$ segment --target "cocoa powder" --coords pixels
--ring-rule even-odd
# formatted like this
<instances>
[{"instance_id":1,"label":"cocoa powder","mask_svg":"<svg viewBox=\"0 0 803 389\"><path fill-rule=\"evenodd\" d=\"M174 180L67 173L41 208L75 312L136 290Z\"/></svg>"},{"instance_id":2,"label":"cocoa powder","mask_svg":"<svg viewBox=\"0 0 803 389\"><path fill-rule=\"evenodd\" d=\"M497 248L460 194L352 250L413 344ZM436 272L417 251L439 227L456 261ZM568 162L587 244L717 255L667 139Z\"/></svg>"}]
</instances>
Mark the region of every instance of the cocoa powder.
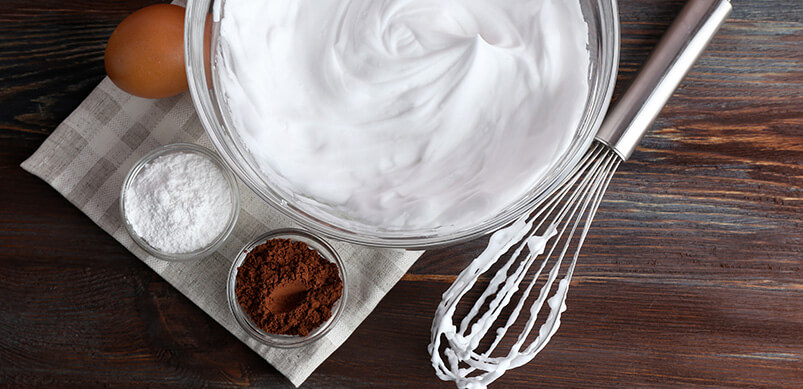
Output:
<instances>
[{"instance_id":1,"label":"cocoa powder","mask_svg":"<svg viewBox=\"0 0 803 389\"><path fill-rule=\"evenodd\" d=\"M343 287L336 265L323 257L315 250L304 243L287 239L273 239L251 250L237 271L235 291L238 302L256 325L267 333L305 336L331 318L333 306L341 296Z\"/></svg>"}]
</instances>

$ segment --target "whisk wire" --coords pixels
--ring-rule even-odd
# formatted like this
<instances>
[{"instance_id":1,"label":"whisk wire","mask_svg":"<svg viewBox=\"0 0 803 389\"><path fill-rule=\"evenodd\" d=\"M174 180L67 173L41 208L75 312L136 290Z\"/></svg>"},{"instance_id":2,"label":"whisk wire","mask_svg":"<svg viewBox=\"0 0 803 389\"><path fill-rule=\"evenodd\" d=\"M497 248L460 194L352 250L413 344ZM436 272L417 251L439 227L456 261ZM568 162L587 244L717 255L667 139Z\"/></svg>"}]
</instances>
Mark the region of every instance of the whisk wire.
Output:
<instances>
[{"instance_id":1,"label":"whisk wire","mask_svg":"<svg viewBox=\"0 0 803 389\"><path fill-rule=\"evenodd\" d=\"M533 238L545 221L550 219L551 209L537 226L530 231L526 238L522 240L516 253L511 256L511 260L515 260L525 246L529 246L528 254L521 264L522 271L518 274L514 275L515 279L514 286L509 292L510 296L517 291L519 285L523 280L538 256L542 254L544 249L539 246L545 245L552 236L557 235L549 252L543 259L539 267L510 316L506 325L499 330L494 345L498 344L518 318L527 296L531 293L533 286L552 256L566 228L565 224L559 233L555 227L561 224L569 209L572 208L572 214L576 211L578 204L574 200L579 196L584 196L587 191L586 184L591 175L586 174L579 185L586 189L582 191L572 191L567 204L576 204L572 207L562 207L557 217L550 225L541 237L546 239L540 239L535 242L544 244L534 244ZM530 313L532 319L528 321L524 332L520 333L519 340L513 347L511 351L515 353L519 352L519 346L528 336L537 316L537 312L541 309L541 304L531 307ZM554 280L553 274L551 274L545 289L543 289L537 301L542 301L541 296L549 290ZM559 205L566 192L562 192L557 198L559 201L554 202L551 207L552 211ZM577 180L571 180L562 188L571 188ZM599 168L599 160L591 169L592 174ZM591 155L598 155L597 149ZM559 266L561 255L558 262L555 266Z\"/></svg>"},{"instance_id":2,"label":"whisk wire","mask_svg":"<svg viewBox=\"0 0 803 389\"><path fill-rule=\"evenodd\" d=\"M586 172L583 180L578 186L584 189L573 191L579 195L570 199L571 211L566 213L570 207L566 207L555 223L563 226L549 253L542 262L542 266L535 278L530 282L531 286L535 285L537 278L552 256L555 249L559 247L571 220L575 218L573 223L560 252L557 256L545 284L541 289L536 304L531 307L532 320L528 321L525 330L518 339L526 339L533 327L538 313L541 309L546 296L551 289L559 273L566 253L570 247L572 238L583 219L589 204L589 200L593 197L601 182L602 172L606 172L610 165L610 155L605 158L598 159L596 164ZM577 261L574 256L571 266ZM586 221L585 227L589 226L590 222ZM579 244L575 253L579 253ZM569 279L571 275L567 275L564 279ZM565 217L567 223L563 223Z\"/></svg>"},{"instance_id":3,"label":"whisk wire","mask_svg":"<svg viewBox=\"0 0 803 389\"><path fill-rule=\"evenodd\" d=\"M592 183L576 203L569 220L573 217L574 222L570 231L551 271L547 282L542 288L538 300L538 307L533 306L530 313L537 316L540 310L546 295L551 289L560 270L563 261L578 227L582 224L582 229L565 276L560 281L563 293L556 292L550 300L557 299L548 302L551 308L549 315L554 316L553 320L547 320L545 325L540 328L538 338L532 342L523 354L528 357L536 355L544 347L551 336L557 329L560 323L560 317L565 308L566 293L581 249L587 235L595 213L610 180L621 159L615 154L611 152L601 159L601 163L587 173L587 177L593 177ZM535 319L527 322L526 334L519 339L526 339L533 327ZM560 244L560 238L554 242L553 249ZM577 206L582 203L582 208L577 212ZM530 284L534 285L536 280L532 280ZM522 364L527 362L530 358L526 358ZM568 223L564 225L564 230L568 227Z\"/></svg>"},{"instance_id":4,"label":"whisk wire","mask_svg":"<svg viewBox=\"0 0 803 389\"><path fill-rule=\"evenodd\" d=\"M519 219L510 226L494 234L485 251L458 278L444 294L444 300L438 308L433 326L433 338L430 347L437 373L441 378L457 380L464 384L490 382L507 370L525 364L543 348L559 326L561 313L565 310L565 300L570 280L589 227L609 182L621 159L606 146L595 143L586 153L567 180L550 196L537 206L536 211ZM443 318L454 314L456 306L466 292L472 288L481 275L490 270L495 261L511 250L500 268L460 322L458 330L452 321L442 323ZM552 266L536 299L530 307L524 327L505 356L491 357L521 315L522 309L546 267L551 262ZM495 335L489 337L489 330L517 293L533 266L540 257L540 262L504 324L495 331ZM540 326L538 336L525 346L546 300L550 308L546 321ZM582 226L572 258L566 268L563 263L577 229ZM449 363L449 368L440 358L438 348L442 334L449 344L444 351ZM563 268L567 269L552 297L547 298ZM482 353L475 350L485 338L491 340L490 345ZM483 372L468 378L478 370Z\"/></svg>"},{"instance_id":5,"label":"whisk wire","mask_svg":"<svg viewBox=\"0 0 803 389\"><path fill-rule=\"evenodd\" d=\"M580 176L575 173L582 170L590 163L593 162L595 157L601 153L604 147L598 144L594 144L572 171L569 181L565 184L559 187L558 193L547 198L544 203L537 205L535 214L530 217L528 223L531 223L546 211L546 215L551 214L555 208L570 190L573 185ZM508 284L510 280L508 279L507 274L510 267L523 250L526 240L533 235L530 233L526 239L519 239L522 243L510 257L503 267L497 272L490 282L486 290L491 292L482 294L477 300L469 312L461 322L460 329L460 333L465 333L468 327L484 304L486 300L490 295L495 293L497 287L504 281ZM478 322L488 323L480 328L472 328L472 330L466 337L471 343L478 343L481 339L476 336L477 334L484 335L491 324L482 319L493 316L497 307L501 310L506 304L502 304L495 298L490 304L491 309L485 313ZM528 225L528 229L534 232L540 228L541 223L533 229ZM480 274L487 270L486 268Z\"/></svg>"},{"instance_id":6,"label":"whisk wire","mask_svg":"<svg viewBox=\"0 0 803 389\"><path fill-rule=\"evenodd\" d=\"M524 249L528 240L540 229L547 218L542 218L540 223L534 227L528 226L529 232L525 239L520 239L520 244L510 256L505 264L496 274L490 282L485 292L477 300L461 323L460 332L464 333L479 311L485 303L486 299L496 292L498 286L505 280L505 285L517 285L522 281L517 275L526 273L529 265L522 271L521 266L513 275L514 279L507 277L507 272ZM604 146L597 144L588 152L574 170L568 182L560 187L555 195L549 197L545 201L528 220L530 224L543 214L550 215L560 203L581 176L576 173L585 170L603 150ZM504 300L499 302L499 298L503 298L509 294L505 294L493 300L490 304L491 310L487 311L478 322L486 323L480 328L473 328L467 337L474 343L478 343L486 332L491 324L486 318L498 315L499 311L507 305ZM483 355L490 355L498 342L494 342L491 349ZM541 254L530 251L530 256L534 257ZM572 193L569 201L578 195L578 193ZM508 289L503 286L503 291ZM503 338L503 334L497 338ZM507 328L502 331L506 332Z\"/></svg>"}]
</instances>

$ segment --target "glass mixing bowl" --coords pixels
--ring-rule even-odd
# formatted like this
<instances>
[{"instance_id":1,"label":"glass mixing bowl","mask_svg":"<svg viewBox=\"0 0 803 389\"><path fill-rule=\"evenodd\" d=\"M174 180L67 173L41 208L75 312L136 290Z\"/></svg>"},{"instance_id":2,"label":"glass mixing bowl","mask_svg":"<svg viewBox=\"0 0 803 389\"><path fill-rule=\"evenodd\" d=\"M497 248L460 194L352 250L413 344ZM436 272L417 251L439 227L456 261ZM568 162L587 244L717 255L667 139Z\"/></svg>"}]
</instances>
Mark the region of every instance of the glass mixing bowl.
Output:
<instances>
[{"instance_id":1,"label":"glass mixing bowl","mask_svg":"<svg viewBox=\"0 0 803 389\"><path fill-rule=\"evenodd\" d=\"M517 218L537 205L562 183L590 145L608 108L615 83L619 56L619 24L616 0L579 0L589 29L589 46L591 61L588 71L590 92L586 99L584 114L569 147L541 180L519 199L494 216L481 220L468 227L445 226L424 230L400 230L365 224L323 211L301 206L291 194L283 193L260 172L258 166L234 130L228 126L221 96L215 87L214 74L210 60L215 58L220 25L213 16L224 0L189 0L187 5L184 42L186 67L192 99L202 124L221 157L242 181L260 197L299 224L310 230L343 241L371 246L405 248L425 248L452 244L472 239L493 231Z\"/></svg>"}]
</instances>

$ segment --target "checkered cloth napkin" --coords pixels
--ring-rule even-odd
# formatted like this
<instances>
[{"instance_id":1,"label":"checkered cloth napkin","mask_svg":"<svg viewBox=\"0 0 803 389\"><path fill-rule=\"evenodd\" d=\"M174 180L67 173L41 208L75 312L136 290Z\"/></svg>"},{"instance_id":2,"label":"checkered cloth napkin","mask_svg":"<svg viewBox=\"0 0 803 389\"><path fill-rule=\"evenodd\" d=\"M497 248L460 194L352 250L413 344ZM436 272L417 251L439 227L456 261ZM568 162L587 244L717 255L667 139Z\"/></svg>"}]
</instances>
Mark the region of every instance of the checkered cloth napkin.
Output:
<instances>
[{"instance_id":1,"label":"checkered cloth napkin","mask_svg":"<svg viewBox=\"0 0 803 389\"><path fill-rule=\"evenodd\" d=\"M307 346L295 349L277 349L264 346L248 336L237 324L228 309L225 288L228 271L235 255L248 242L260 234L276 228L294 226L290 220L269 206L244 186L240 185L242 198L240 217L232 234L219 250L205 259L183 263L165 262L150 256L133 242L123 226L119 209L119 197L124 177L133 164L145 154L162 145L178 142L194 143L212 148L193 107L188 92L170 99L150 100L134 97L120 90L107 77L52 134L31 157L21 165L24 169L43 179L129 250L208 314L285 375L297 387L338 347L342 344L422 253L413 251L374 249L338 242L331 242L345 262L349 279L348 301L342 317L325 337Z\"/></svg>"}]
</instances>

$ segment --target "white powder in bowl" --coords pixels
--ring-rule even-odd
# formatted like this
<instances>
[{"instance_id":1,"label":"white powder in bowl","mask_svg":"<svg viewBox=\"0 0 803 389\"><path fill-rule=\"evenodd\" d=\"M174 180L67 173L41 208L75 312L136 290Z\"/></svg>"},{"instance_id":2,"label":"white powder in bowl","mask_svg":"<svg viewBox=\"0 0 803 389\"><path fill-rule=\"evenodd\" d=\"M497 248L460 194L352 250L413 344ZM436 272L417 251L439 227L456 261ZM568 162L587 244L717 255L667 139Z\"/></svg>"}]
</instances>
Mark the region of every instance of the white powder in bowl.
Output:
<instances>
[{"instance_id":1,"label":"white powder in bowl","mask_svg":"<svg viewBox=\"0 0 803 389\"><path fill-rule=\"evenodd\" d=\"M166 253L186 253L198 250L211 244L225 229L229 219L232 205L231 190L223 173L213 162L202 156L194 153L178 152L156 158L144 167L137 175L125 193L125 213L135 233L153 247Z\"/></svg>"}]
</instances>

